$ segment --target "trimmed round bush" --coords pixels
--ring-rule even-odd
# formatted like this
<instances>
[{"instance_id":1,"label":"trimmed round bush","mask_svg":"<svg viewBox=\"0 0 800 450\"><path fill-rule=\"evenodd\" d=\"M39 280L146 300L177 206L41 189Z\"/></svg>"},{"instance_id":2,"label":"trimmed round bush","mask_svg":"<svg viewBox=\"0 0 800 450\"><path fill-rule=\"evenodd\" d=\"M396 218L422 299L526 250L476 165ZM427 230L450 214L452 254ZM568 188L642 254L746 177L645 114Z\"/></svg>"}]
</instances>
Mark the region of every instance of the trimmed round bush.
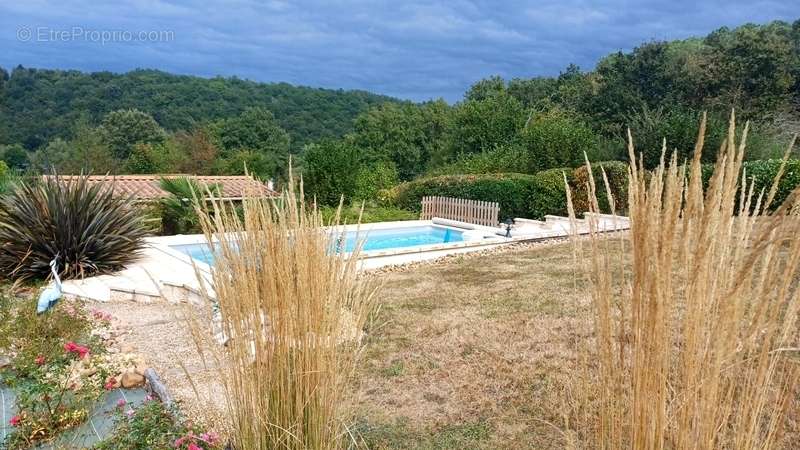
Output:
<instances>
[{"instance_id":1,"label":"trimmed round bush","mask_svg":"<svg viewBox=\"0 0 800 450\"><path fill-rule=\"evenodd\" d=\"M628 164L620 161L608 161L592 163L592 172L594 179L596 195L601 212L607 213L611 212L602 172L605 171L610 191L614 201L616 213L623 213L627 211L628 179ZM589 171L584 164L573 171L572 192L572 201L576 215L580 216L584 212L589 211Z\"/></svg>"},{"instance_id":2,"label":"trimmed round bush","mask_svg":"<svg viewBox=\"0 0 800 450\"><path fill-rule=\"evenodd\" d=\"M88 184L85 176L68 180L52 178L40 182L34 181L19 182L12 191L0 199L0 270L4 277L16 280L43 279L50 275L49 262L58 255L58 270L63 278L74 278L112 272L123 268L138 256L138 251L144 247L143 239L147 233L140 214L129 196L116 195L108 184Z\"/></svg>"}]
</instances>

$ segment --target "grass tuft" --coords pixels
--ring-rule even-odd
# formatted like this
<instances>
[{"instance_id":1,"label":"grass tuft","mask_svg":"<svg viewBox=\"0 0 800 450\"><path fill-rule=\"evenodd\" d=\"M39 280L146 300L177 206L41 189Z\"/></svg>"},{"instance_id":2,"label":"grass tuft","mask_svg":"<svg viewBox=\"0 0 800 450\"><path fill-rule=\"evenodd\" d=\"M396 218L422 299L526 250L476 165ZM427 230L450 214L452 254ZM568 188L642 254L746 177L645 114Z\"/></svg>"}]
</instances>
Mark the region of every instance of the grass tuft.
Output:
<instances>
[{"instance_id":1,"label":"grass tuft","mask_svg":"<svg viewBox=\"0 0 800 450\"><path fill-rule=\"evenodd\" d=\"M707 190L702 189L700 164L705 134L705 117L701 125L693 160L681 165L674 154L667 159L665 142L660 165L647 177L629 134L630 169L628 199L631 223L630 243L622 237L608 239L595 232L585 248L576 240L576 256L588 275L594 314L594 344L584 361L583 384L575 391L576 413L573 417L582 426L571 442L576 448L590 442L592 448L681 449L764 449L781 447L781 430L799 384L800 366L788 358L797 353L800 261L798 190L771 213L770 204L776 188L755 193L746 175L741 176L748 125L737 142L733 115ZM589 177L593 211L598 211L597 193L608 194ZM625 270L624 257L611 257L626 254L633 259L629 270ZM614 287L623 279L621 292Z\"/></svg>"},{"instance_id":2,"label":"grass tuft","mask_svg":"<svg viewBox=\"0 0 800 450\"><path fill-rule=\"evenodd\" d=\"M343 407L343 391L362 348L362 331L373 305L375 286L357 275L357 251L348 257L331 251L341 236L337 229L338 215L333 217L333 229L323 229L323 217L316 207L304 204L302 192L296 193L292 181L281 199L245 198L240 215L230 203L214 202L212 212L198 210L208 242L216 242L213 281L225 334L230 340L218 357L231 423L234 448L246 449L338 449L352 439L348 431L349 412Z\"/></svg>"}]
</instances>

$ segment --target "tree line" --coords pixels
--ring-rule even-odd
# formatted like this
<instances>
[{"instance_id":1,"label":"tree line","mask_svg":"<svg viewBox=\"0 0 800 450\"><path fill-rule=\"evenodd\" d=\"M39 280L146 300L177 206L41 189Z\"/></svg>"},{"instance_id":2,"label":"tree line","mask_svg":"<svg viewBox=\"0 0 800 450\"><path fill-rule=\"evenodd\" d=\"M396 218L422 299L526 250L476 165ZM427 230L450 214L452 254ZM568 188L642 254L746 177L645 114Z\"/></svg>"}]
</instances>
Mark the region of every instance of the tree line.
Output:
<instances>
[{"instance_id":1,"label":"tree line","mask_svg":"<svg viewBox=\"0 0 800 450\"><path fill-rule=\"evenodd\" d=\"M677 150L681 160L691 155L703 111L710 117L705 149L720 148L732 108L740 122L752 121L748 137L749 159L767 159L781 155L792 135L800 130L800 19L792 24L778 21L763 25L747 24L733 29L721 28L704 37L666 42L647 42L628 52L617 52L604 57L591 72L570 64L559 76L504 80L497 76L478 81L464 95L463 100L451 106L440 101L417 104L382 104L357 117L353 131L343 138L312 144L305 158L305 173L309 191L331 203L342 193L351 198L371 198L375 191L400 181L431 175L454 174L515 173L531 174L553 168L576 167L587 157L594 161L627 160L627 129L631 130L637 150L649 168L658 165L664 141L668 151ZM714 151L705 151L704 160L714 161Z\"/></svg>"},{"instance_id":2,"label":"tree line","mask_svg":"<svg viewBox=\"0 0 800 450\"><path fill-rule=\"evenodd\" d=\"M800 20L718 29L707 36L667 42L649 41L628 52L617 52L604 57L589 72L571 64L557 77L503 79L497 76L478 81L466 91L462 100L452 105L440 99L419 104L359 92L329 91L218 78L209 80L142 70L120 75L17 69L9 76L0 72L0 116L3 124L0 157L10 165L99 172L121 167L128 172L239 173L245 165L259 176L281 177L291 156L303 173L306 189L324 203L335 203L342 193L352 199L374 199L380 190L397 183L436 174L503 173L534 173L556 167L576 167L587 156L594 161L625 160L626 129L630 128L647 166L655 166L661 154L663 140L683 158L692 151L701 114L707 111L710 122L706 148L718 148L732 108L740 121L752 120L748 141L751 159L765 159L781 154L791 134L800 130Z\"/></svg>"}]
</instances>

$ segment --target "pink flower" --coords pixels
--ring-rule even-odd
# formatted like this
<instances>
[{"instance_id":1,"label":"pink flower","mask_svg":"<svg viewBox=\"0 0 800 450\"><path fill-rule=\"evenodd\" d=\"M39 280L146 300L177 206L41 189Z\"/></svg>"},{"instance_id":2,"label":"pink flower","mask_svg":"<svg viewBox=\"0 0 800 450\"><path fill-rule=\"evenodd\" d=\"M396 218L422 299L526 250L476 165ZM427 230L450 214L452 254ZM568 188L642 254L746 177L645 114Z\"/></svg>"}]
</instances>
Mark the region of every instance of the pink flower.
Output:
<instances>
[{"instance_id":1,"label":"pink flower","mask_svg":"<svg viewBox=\"0 0 800 450\"><path fill-rule=\"evenodd\" d=\"M9 424L15 427L19 426L20 422L21 424L22 419L19 415L15 415L10 419Z\"/></svg>"},{"instance_id":2,"label":"pink flower","mask_svg":"<svg viewBox=\"0 0 800 450\"><path fill-rule=\"evenodd\" d=\"M200 439L207 443L211 445L216 445L219 441L219 436L217 433L213 432L209 432L201 434Z\"/></svg>"},{"instance_id":3,"label":"pink flower","mask_svg":"<svg viewBox=\"0 0 800 450\"><path fill-rule=\"evenodd\" d=\"M201 450L203 449L194 443L190 443L187 449L190 450Z\"/></svg>"},{"instance_id":4,"label":"pink flower","mask_svg":"<svg viewBox=\"0 0 800 450\"><path fill-rule=\"evenodd\" d=\"M121 398L122 399L119 399L117 403L117 407L120 408L124 407L126 404L126 400Z\"/></svg>"},{"instance_id":5,"label":"pink flower","mask_svg":"<svg viewBox=\"0 0 800 450\"><path fill-rule=\"evenodd\" d=\"M114 389L117 382L116 378L112 377L110 377L105 384L104 387L106 390L110 390Z\"/></svg>"},{"instance_id":6,"label":"pink flower","mask_svg":"<svg viewBox=\"0 0 800 450\"><path fill-rule=\"evenodd\" d=\"M71 353L77 350L77 346L78 345L71 341L68 342L64 344L64 348L65 352L67 352Z\"/></svg>"},{"instance_id":7,"label":"pink flower","mask_svg":"<svg viewBox=\"0 0 800 450\"><path fill-rule=\"evenodd\" d=\"M105 321L106 322L110 322L112 318L112 314L97 309L93 309L92 312L93 317L97 320Z\"/></svg>"},{"instance_id":8,"label":"pink flower","mask_svg":"<svg viewBox=\"0 0 800 450\"><path fill-rule=\"evenodd\" d=\"M176 441L174 443L174 447L176 448L180 448L186 440L188 438L184 437L183 437L176 439Z\"/></svg>"},{"instance_id":9,"label":"pink flower","mask_svg":"<svg viewBox=\"0 0 800 450\"><path fill-rule=\"evenodd\" d=\"M128 418L132 418L134 416L135 412L133 409L128 409L125 413Z\"/></svg>"},{"instance_id":10,"label":"pink flower","mask_svg":"<svg viewBox=\"0 0 800 450\"><path fill-rule=\"evenodd\" d=\"M42 355L38 355L35 359L35 363L40 366L44 364L46 360L44 356Z\"/></svg>"}]
</instances>

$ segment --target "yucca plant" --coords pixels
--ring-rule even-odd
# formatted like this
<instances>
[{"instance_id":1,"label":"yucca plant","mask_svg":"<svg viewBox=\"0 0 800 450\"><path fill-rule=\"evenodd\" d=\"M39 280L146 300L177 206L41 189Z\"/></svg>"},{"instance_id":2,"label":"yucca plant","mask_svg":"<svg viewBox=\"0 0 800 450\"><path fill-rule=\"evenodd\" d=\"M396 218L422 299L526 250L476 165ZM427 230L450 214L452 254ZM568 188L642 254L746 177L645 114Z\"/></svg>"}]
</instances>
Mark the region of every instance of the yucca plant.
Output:
<instances>
[{"instance_id":1,"label":"yucca plant","mask_svg":"<svg viewBox=\"0 0 800 450\"><path fill-rule=\"evenodd\" d=\"M742 167L747 131L746 125L737 144L735 123L733 115L709 185L704 193L700 176L706 124L703 117L693 159L686 165L673 156L667 160L665 143L659 167L647 178L629 135L630 169L629 207L631 224L630 239L600 237L594 219L587 220L593 233L585 248L577 239L577 260L585 264L594 312L594 345L587 354L585 383L576 390L583 427L573 441L575 447L614 449L758 449L787 448L781 433L788 411L797 407L800 372L798 340L800 257L798 190L772 212L770 208L778 180L770 190L755 192ZM590 176L589 192L608 192L605 186L595 186ZM596 197L590 209L597 211Z\"/></svg>"},{"instance_id":2,"label":"yucca plant","mask_svg":"<svg viewBox=\"0 0 800 450\"><path fill-rule=\"evenodd\" d=\"M73 278L112 272L123 268L137 257L137 253L144 245L143 239L146 234L139 211L134 208L130 197L115 192L113 178L104 183L89 184L85 176L65 178L54 176L44 179L19 180L9 193L0 198L0 272L5 277L18 281L47 278L50 274L49 262L58 256L58 271L63 278Z\"/></svg>"},{"instance_id":3,"label":"yucca plant","mask_svg":"<svg viewBox=\"0 0 800 450\"><path fill-rule=\"evenodd\" d=\"M373 304L375 285L358 274L358 249L351 256L330 252L340 234L324 227L322 215L315 207L304 203L302 193L297 196L291 182L281 198L244 198L241 213L230 203L212 200L214 210L210 214L198 208L208 242L214 244L213 282L224 332L229 339L225 348L200 345L200 351L214 349L226 395L233 446L238 449L337 449L346 447L348 413L345 409L345 388L362 346L362 331Z\"/></svg>"}]
</instances>

